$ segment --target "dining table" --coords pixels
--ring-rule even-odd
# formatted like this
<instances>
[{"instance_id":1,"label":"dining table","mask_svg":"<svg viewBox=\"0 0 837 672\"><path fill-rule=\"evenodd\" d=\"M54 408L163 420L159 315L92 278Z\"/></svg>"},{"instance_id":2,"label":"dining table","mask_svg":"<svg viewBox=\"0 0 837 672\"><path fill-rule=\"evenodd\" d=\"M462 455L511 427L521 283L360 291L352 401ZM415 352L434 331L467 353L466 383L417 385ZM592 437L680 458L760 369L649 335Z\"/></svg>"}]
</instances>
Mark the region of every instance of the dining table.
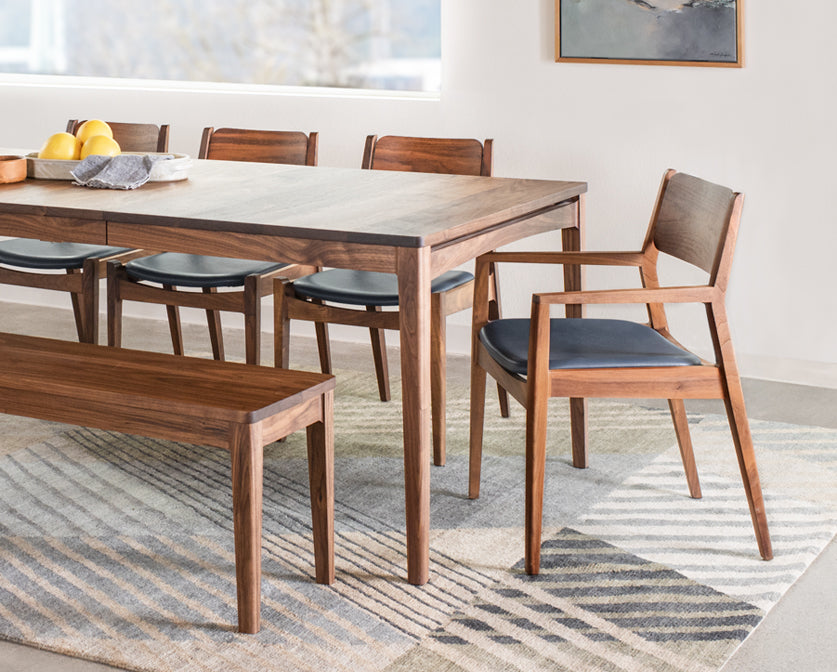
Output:
<instances>
[{"instance_id":1,"label":"dining table","mask_svg":"<svg viewBox=\"0 0 837 672\"><path fill-rule=\"evenodd\" d=\"M431 279L484 253L536 234L560 230L564 250L581 249L587 183L581 181L488 177L207 160L194 160L184 180L149 182L134 190L87 188L62 179L31 179L0 185L0 235L241 258L394 273L398 279L406 527L407 581L420 586L429 580L431 440L430 368L430 329ZM564 269L564 286L573 290L581 287L581 271L577 266Z\"/></svg>"}]
</instances>

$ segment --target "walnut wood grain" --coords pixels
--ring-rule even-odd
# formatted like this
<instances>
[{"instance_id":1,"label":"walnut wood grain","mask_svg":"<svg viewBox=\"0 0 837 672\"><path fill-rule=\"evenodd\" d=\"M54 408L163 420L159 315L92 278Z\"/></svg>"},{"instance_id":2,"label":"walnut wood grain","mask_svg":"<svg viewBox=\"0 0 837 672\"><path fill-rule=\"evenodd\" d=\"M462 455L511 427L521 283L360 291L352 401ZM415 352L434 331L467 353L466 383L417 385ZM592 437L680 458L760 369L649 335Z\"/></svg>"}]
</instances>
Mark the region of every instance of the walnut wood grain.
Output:
<instances>
[{"instance_id":1,"label":"walnut wood grain","mask_svg":"<svg viewBox=\"0 0 837 672\"><path fill-rule=\"evenodd\" d=\"M99 282L106 274L105 259L87 258L80 269L66 268L66 274L63 278L31 268L0 273L0 282L65 292L69 292L79 342L98 343ZM48 208L25 211L17 220L12 216L16 210L12 208L7 211L4 232L8 235L56 242L105 243L107 238L106 224L102 213L93 211L75 212L72 217L51 215ZM169 126L160 127L149 124L115 123L111 125L114 137L124 151L141 152L167 151ZM67 125L67 132L75 134L81 122L70 120ZM137 255L137 251L121 255L127 257Z\"/></svg>"},{"instance_id":2,"label":"walnut wood grain","mask_svg":"<svg viewBox=\"0 0 837 672\"><path fill-rule=\"evenodd\" d=\"M230 128L220 128L208 127L203 130L198 157L202 159L272 163L280 163L298 165L316 165L318 152L318 133L314 132L307 134L300 132Z\"/></svg>"},{"instance_id":3,"label":"walnut wood grain","mask_svg":"<svg viewBox=\"0 0 837 672\"><path fill-rule=\"evenodd\" d=\"M751 436L725 310L725 293L742 210L743 195L687 175L668 170L664 175L642 249L636 252L494 252L478 257L473 318L471 426L469 496L478 496L481 450L486 372L491 375L527 409L525 505L525 570L533 575L539 572L546 434L546 400L551 397L569 397L572 414L582 412L571 405L590 397L668 399L690 495L697 498L701 493L683 400L695 398L724 400L760 555L767 560L773 556ZM668 329L664 307L666 303L704 303L715 350L715 361L686 366L659 366L608 368L549 368L549 307L554 304L576 309L567 317L580 317L578 311L584 304L639 303L647 306L651 328L676 344ZM488 323L487 303L488 265L504 263L557 263L578 267L588 264L638 267L641 288L580 291L577 278L565 273L565 291L537 293L532 296L528 366L526 377L503 370L479 340L479 331ZM671 254L709 273L707 285L663 288L658 280L657 263L660 253ZM572 415L573 463L586 462L585 440ZM577 234L570 231L564 233L565 242Z\"/></svg>"},{"instance_id":4,"label":"walnut wood grain","mask_svg":"<svg viewBox=\"0 0 837 672\"><path fill-rule=\"evenodd\" d=\"M400 318L402 394L407 538L413 541L408 547L408 581L416 586L426 583L429 577L430 441L431 412L430 385L430 256L428 248L403 248L398 251L399 314Z\"/></svg>"},{"instance_id":5,"label":"walnut wood grain","mask_svg":"<svg viewBox=\"0 0 837 672\"><path fill-rule=\"evenodd\" d=\"M250 275L245 278L243 287L219 292L217 286L203 287L201 293L182 291L170 284L159 285L134 278L127 270L118 268L108 272L109 345L120 346L121 326L111 323L122 314L121 301L132 300L165 305L174 354L182 354L183 350L179 311L180 307L199 307L205 310L213 359L224 360L225 356L220 311L230 311L244 314L245 361L250 364L259 364L261 351L261 298L272 293L272 280L280 274L288 278L297 278L314 270L312 266L288 264L279 271ZM316 166L318 153L318 134L295 132L208 127L203 130L199 153L200 159ZM177 248L159 240L154 249L171 250ZM230 256L229 246L226 251L219 256Z\"/></svg>"},{"instance_id":6,"label":"walnut wood grain","mask_svg":"<svg viewBox=\"0 0 837 672\"><path fill-rule=\"evenodd\" d=\"M0 333L0 412L165 439L220 447L230 450L239 624L240 632L256 633L260 626L261 543L262 516L262 452L265 444L307 427L315 555L316 578L321 584L334 581L333 540L333 376L243 365Z\"/></svg>"},{"instance_id":7,"label":"walnut wood grain","mask_svg":"<svg viewBox=\"0 0 837 672\"><path fill-rule=\"evenodd\" d=\"M409 302L401 308L405 325L424 325L430 316L430 278L503 244L546 230L580 226L578 202L587 185L581 182L483 177L220 161L195 160L187 181L149 184L131 192L80 189L62 181L29 180L0 189L0 235L4 235L24 217L87 219L106 226L106 237L97 241L120 246L402 273L409 289L403 290ZM411 334L401 332L401 358L414 370L428 372L409 381L404 377L405 483L408 523L408 578L413 582L426 579L429 481L419 462L429 458L430 424L428 359L430 330L428 325ZM400 255L410 250L430 255L426 282L400 264Z\"/></svg>"},{"instance_id":8,"label":"walnut wood grain","mask_svg":"<svg viewBox=\"0 0 837 672\"><path fill-rule=\"evenodd\" d=\"M369 135L366 139L362 163L362 169L450 175L490 177L492 169L492 140L459 139ZM343 307L286 291L281 293L282 324L278 326L280 336L273 341L280 347L288 347L285 324L289 320L305 319L323 327L331 323L367 326L370 331L375 369L381 401L389 401L390 395L385 338L381 316L393 321L388 328L398 329L400 318L397 311L382 312L380 306L365 306L365 310ZM468 283L452 289L434 293L431 298L431 382L433 463L442 467L446 460L446 316L471 306L472 286ZM531 235L536 231L531 222L540 213L540 209L467 236L454 245L446 241L434 247L431 256L432 277L473 257L475 245L498 244L516 239L521 235L516 229L525 224L529 229L524 235ZM328 346L318 334L323 371L331 371L331 363L323 350ZM509 414L505 392L498 387L502 413ZM286 350L273 355L276 362L285 363L290 359ZM494 307L498 307L498 287L494 283ZM543 227L552 228L555 223L540 223ZM353 258L354 266L367 263ZM449 206L455 210L458 203Z\"/></svg>"}]
</instances>

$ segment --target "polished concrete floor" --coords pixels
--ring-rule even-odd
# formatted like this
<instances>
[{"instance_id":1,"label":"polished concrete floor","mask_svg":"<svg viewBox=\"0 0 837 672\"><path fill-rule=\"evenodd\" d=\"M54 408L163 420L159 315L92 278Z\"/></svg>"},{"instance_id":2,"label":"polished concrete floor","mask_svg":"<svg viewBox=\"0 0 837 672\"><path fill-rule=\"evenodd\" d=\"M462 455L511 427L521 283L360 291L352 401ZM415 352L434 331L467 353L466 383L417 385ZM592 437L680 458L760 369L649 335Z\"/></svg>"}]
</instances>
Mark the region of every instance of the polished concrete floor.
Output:
<instances>
[{"instance_id":1,"label":"polished concrete floor","mask_svg":"<svg viewBox=\"0 0 837 672\"><path fill-rule=\"evenodd\" d=\"M723 672L834 672L837 668L837 542L833 539L824 553L818 558L724 666ZM755 380L744 380L744 389L750 417L777 421L837 428L837 390L817 388ZM71 315L66 311L0 303L0 331L74 339ZM103 672L114 668L0 641L0 672ZM170 351L165 324L125 320L125 346ZM333 346L334 359L341 367L371 370L371 357L367 346L335 342ZM317 361L313 343L304 338L293 345L292 366L315 366ZM196 326L186 326L187 350L202 355L210 349L204 328ZM227 329L227 351L232 358L243 349L240 331ZM468 363L465 357L450 357L449 376L467 377ZM718 402L689 402L689 408L703 408L710 412L724 413ZM392 372L397 373L398 357L390 356ZM266 361L273 359L266 342L263 349Z\"/></svg>"}]
</instances>

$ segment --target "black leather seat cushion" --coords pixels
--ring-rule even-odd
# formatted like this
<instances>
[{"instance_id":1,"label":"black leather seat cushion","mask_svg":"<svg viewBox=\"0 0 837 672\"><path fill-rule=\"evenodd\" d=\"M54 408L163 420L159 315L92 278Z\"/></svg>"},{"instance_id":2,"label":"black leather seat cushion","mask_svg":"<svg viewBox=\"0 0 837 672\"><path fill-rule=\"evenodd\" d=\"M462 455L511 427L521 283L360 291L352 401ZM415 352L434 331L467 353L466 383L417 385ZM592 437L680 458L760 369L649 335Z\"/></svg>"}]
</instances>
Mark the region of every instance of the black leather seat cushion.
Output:
<instances>
[{"instance_id":1,"label":"black leather seat cushion","mask_svg":"<svg viewBox=\"0 0 837 672\"><path fill-rule=\"evenodd\" d=\"M267 273L287 266L287 264L167 252L133 260L124 265L128 276L136 280L141 280L176 286L199 287L214 287L243 286L247 275Z\"/></svg>"},{"instance_id":2,"label":"black leather seat cushion","mask_svg":"<svg viewBox=\"0 0 837 672\"><path fill-rule=\"evenodd\" d=\"M129 248L124 248L101 245L43 241L34 239L17 238L4 241L0 241L0 263L18 267L34 269L72 269L81 268L85 260L92 257L104 257L129 251Z\"/></svg>"},{"instance_id":3,"label":"black leather seat cushion","mask_svg":"<svg viewBox=\"0 0 837 672\"><path fill-rule=\"evenodd\" d=\"M676 346L648 326L624 320L559 318L550 320L550 369L670 366L686 366L701 364L698 357ZM507 371L525 375L527 371L530 319L501 319L487 324L480 332L479 338L493 358Z\"/></svg>"},{"instance_id":4,"label":"black leather seat cushion","mask_svg":"<svg viewBox=\"0 0 837 672\"><path fill-rule=\"evenodd\" d=\"M388 273L339 269L330 269L294 280L293 286L298 296L351 305L398 306L397 275ZM434 293L446 291L471 281L474 277L470 272L453 270L443 274L432 281L430 290Z\"/></svg>"}]
</instances>

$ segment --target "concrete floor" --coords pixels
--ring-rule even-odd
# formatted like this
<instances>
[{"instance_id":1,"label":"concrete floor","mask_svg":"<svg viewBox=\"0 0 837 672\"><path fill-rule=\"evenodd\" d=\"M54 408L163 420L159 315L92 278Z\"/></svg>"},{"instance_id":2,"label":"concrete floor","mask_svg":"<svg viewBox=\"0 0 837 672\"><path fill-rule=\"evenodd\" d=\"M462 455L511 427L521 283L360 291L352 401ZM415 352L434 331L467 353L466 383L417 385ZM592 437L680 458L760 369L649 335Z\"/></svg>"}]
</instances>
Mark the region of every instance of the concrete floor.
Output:
<instances>
[{"instance_id":1,"label":"concrete floor","mask_svg":"<svg viewBox=\"0 0 837 672\"><path fill-rule=\"evenodd\" d=\"M837 537L789 591L723 667L721 672L834 672L837 667ZM837 428L837 389L827 389L755 380L744 380L744 388L749 417L753 418ZM0 303L0 331L75 339L70 312L21 305ZM0 672L103 672L115 668L0 641ZM125 346L170 351L165 324L152 324L125 319ZM371 358L367 345L333 342L334 360L343 368L354 366L371 369ZM315 345L307 339L298 339L293 346L291 366L316 366ZM208 351L208 339L202 327L186 325L187 351L192 347L202 354ZM449 376L468 377L468 361L465 357L449 357ZM230 329L225 332L228 338L227 351L232 358L244 350L240 332ZM689 402L689 408L724 413L720 402ZM263 346L264 360L272 361L269 342ZM394 375L398 370L398 357L390 356L390 365Z\"/></svg>"}]
</instances>

